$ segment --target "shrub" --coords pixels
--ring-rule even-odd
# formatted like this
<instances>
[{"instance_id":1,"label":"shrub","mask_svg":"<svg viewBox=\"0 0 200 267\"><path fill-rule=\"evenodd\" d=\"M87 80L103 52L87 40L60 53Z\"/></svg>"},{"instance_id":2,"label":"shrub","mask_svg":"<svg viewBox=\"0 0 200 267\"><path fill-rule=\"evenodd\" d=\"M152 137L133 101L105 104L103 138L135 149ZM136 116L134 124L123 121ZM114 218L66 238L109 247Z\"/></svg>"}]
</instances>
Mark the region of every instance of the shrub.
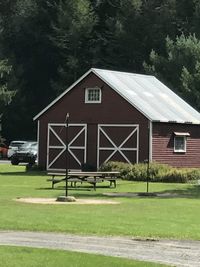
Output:
<instances>
[{"instance_id":1,"label":"shrub","mask_svg":"<svg viewBox=\"0 0 200 267\"><path fill-rule=\"evenodd\" d=\"M118 162L109 161L109 162L103 164L100 169L102 171L119 171L120 173L121 178L125 180L141 181L145 181L147 180L148 170L149 172L149 178L151 182L168 182L187 183L187 182L200 179L200 169L178 168L174 168L168 165L164 164L156 163L154 162L149 164L149 171L148 168L148 164L143 163L133 164Z\"/></svg>"},{"instance_id":2,"label":"shrub","mask_svg":"<svg viewBox=\"0 0 200 267\"><path fill-rule=\"evenodd\" d=\"M110 161L106 163L105 163L100 167L100 171L119 171L122 179L124 179L128 180L129 173L131 172L132 166L131 164L126 163L122 162L118 162Z\"/></svg>"},{"instance_id":3,"label":"shrub","mask_svg":"<svg viewBox=\"0 0 200 267\"><path fill-rule=\"evenodd\" d=\"M162 181L164 182L168 182L173 183L173 182L182 183L187 183L188 181L187 172L183 170L174 168L169 171L162 177Z\"/></svg>"},{"instance_id":4,"label":"shrub","mask_svg":"<svg viewBox=\"0 0 200 267\"><path fill-rule=\"evenodd\" d=\"M46 170L42 167L35 164L32 165L28 164L26 166L26 171L35 171L36 172L40 171L44 171Z\"/></svg>"}]
</instances>

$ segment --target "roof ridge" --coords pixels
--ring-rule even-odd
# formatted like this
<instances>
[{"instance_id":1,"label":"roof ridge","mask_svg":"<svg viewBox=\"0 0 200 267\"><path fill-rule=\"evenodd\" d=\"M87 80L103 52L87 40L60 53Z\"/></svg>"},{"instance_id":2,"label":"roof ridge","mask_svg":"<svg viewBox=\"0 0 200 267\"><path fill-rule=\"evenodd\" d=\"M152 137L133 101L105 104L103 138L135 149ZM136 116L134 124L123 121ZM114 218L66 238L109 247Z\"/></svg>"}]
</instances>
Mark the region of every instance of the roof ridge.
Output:
<instances>
[{"instance_id":1,"label":"roof ridge","mask_svg":"<svg viewBox=\"0 0 200 267\"><path fill-rule=\"evenodd\" d=\"M136 73L132 72L125 71L111 70L107 69L95 68L91 68L91 70L95 72L98 71L105 71L115 73L120 73L124 75L128 75L139 76L143 76L147 77L156 78L155 76L147 74Z\"/></svg>"}]
</instances>

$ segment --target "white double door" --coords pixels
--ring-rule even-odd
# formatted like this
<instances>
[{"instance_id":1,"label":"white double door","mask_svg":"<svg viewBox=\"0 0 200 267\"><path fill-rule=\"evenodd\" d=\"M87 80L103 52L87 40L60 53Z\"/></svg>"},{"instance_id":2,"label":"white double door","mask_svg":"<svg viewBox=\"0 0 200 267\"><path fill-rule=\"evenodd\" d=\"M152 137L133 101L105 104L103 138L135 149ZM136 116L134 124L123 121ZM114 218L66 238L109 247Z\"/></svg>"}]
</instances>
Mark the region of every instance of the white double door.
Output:
<instances>
[{"instance_id":1,"label":"white double door","mask_svg":"<svg viewBox=\"0 0 200 267\"><path fill-rule=\"evenodd\" d=\"M75 169L80 169L82 164L87 162L89 160L91 150L93 155L95 150L96 159L95 159L97 168L104 162L111 160L116 161L122 161L130 163L138 162L139 146L139 126L134 124L97 124L97 136L93 137L94 143L88 142L88 131L89 127L85 124L69 124L67 129L66 124L50 123L48 126L47 149L47 170L64 170L66 166L66 156L68 154L69 161L68 163L70 168ZM66 143L68 143L68 152L66 153Z\"/></svg>"}]
</instances>

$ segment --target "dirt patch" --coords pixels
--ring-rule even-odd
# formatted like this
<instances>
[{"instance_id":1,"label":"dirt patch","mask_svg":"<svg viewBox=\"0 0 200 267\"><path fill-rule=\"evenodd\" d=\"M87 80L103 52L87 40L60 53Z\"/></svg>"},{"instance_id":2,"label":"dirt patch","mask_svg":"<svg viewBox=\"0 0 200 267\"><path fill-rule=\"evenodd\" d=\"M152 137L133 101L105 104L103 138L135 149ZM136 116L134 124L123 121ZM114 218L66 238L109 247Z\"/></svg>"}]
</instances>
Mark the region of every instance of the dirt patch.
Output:
<instances>
[{"instance_id":1,"label":"dirt patch","mask_svg":"<svg viewBox=\"0 0 200 267\"><path fill-rule=\"evenodd\" d=\"M20 202L36 204L47 204L64 205L68 205L91 204L97 204L95 205L102 204L120 204L120 202L116 201L107 200L95 199L76 199L76 201L74 202L64 202L56 201L56 198L17 198L16 201Z\"/></svg>"}]
</instances>

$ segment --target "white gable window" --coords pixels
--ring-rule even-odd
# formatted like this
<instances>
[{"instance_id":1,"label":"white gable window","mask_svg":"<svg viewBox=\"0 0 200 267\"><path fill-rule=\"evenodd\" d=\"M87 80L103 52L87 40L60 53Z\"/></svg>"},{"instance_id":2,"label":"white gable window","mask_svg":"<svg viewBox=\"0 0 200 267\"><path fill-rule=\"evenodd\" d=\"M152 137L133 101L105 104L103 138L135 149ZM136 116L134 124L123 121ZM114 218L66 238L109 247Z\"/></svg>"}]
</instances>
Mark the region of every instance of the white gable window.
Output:
<instances>
[{"instance_id":1,"label":"white gable window","mask_svg":"<svg viewBox=\"0 0 200 267\"><path fill-rule=\"evenodd\" d=\"M85 93L85 103L101 103L101 89L99 87L95 87L93 88L86 88Z\"/></svg>"},{"instance_id":2,"label":"white gable window","mask_svg":"<svg viewBox=\"0 0 200 267\"><path fill-rule=\"evenodd\" d=\"M174 132L174 152L186 152L186 146L187 136L190 136L190 134L188 133Z\"/></svg>"}]
</instances>

